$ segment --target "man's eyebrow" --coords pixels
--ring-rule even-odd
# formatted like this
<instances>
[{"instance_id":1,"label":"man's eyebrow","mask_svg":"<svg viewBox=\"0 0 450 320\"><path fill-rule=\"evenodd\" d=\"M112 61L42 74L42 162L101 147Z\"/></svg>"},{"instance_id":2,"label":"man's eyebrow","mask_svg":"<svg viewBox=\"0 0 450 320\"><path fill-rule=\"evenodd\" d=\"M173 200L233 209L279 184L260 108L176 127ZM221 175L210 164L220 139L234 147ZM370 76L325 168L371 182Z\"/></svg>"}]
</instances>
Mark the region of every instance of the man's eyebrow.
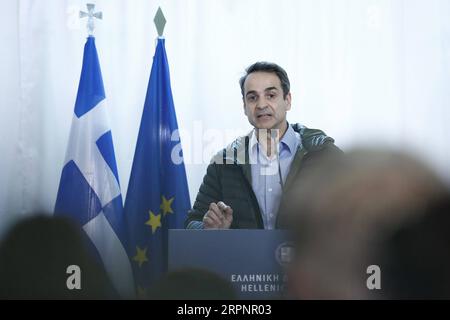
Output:
<instances>
[{"instance_id":1,"label":"man's eyebrow","mask_svg":"<svg viewBox=\"0 0 450 320\"><path fill-rule=\"evenodd\" d=\"M276 91L280 90L276 87L272 86L273 87L269 87L264 90L265 92L273 90L278 90ZM251 94L257 94L257 91L255 90L250 90L252 91L248 91L246 94L246 96L250 95Z\"/></svg>"}]
</instances>

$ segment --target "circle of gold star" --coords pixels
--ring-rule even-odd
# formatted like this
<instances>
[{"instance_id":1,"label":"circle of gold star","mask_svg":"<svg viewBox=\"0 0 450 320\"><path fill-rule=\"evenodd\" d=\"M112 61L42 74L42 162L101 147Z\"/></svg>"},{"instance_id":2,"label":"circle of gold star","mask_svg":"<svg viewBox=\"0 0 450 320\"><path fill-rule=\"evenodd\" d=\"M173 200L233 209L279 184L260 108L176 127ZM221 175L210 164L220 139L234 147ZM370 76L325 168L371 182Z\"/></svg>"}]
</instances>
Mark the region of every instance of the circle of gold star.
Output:
<instances>
[{"instance_id":1,"label":"circle of gold star","mask_svg":"<svg viewBox=\"0 0 450 320\"><path fill-rule=\"evenodd\" d=\"M147 248L142 249L137 246L136 247L136 252L137 252L135 256L133 257L133 261L137 262L139 265L139 267L141 267L143 263L147 262L148 260L146 253L147 249Z\"/></svg>"},{"instance_id":2,"label":"circle of gold star","mask_svg":"<svg viewBox=\"0 0 450 320\"><path fill-rule=\"evenodd\" d=\"M169 213L173 213L173 211L171 207L172 203L174 199L173 197L169 199L166 199L165 196L162 196L162 202L160 206L160 208L162 211L164 217Z\"/></svg>"},{"instance_id":3,"label":"circle of gold star","mask_svg":"<svg viewBox=\"0 0 450 320\"><path fill-rule=\"evenodd\" d=\"M152 230L152 234L153 232L154 234L158 227L161 227L161 214L156 215L151 211L149 211L149 219L145 224L150 226Z\"/></svg>"}]
</instances>

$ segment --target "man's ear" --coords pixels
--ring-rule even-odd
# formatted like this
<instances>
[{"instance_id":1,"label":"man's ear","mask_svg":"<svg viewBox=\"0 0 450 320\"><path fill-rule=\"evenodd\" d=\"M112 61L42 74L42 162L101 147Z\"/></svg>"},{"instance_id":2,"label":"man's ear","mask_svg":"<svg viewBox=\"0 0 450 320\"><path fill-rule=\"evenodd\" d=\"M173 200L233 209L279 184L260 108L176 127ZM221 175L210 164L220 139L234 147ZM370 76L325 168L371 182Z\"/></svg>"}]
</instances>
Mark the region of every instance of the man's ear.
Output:
<instances>
[{"instance_id":1,"label":"man's ear","mask_svg":"<svg viewBox=\"0 0 450 320\"><path fill-rule=\"evenodd\" d=\"M247 110L246 105L244 99L243 100L243 105L244 113L247 117Z\"/></svg>"},{"instance_id":2,"label":"man's ear","mask_svg":"<svg viewBox=\"0 0 450 320\"><path fill-rule=\"evenodd\" d=\"M291 93L289 92L286 96L285 100L287 103L287 109L285 110L290 110L291 108L291 102L292 96L291 98Z\"/></svg>"}]
</instances>

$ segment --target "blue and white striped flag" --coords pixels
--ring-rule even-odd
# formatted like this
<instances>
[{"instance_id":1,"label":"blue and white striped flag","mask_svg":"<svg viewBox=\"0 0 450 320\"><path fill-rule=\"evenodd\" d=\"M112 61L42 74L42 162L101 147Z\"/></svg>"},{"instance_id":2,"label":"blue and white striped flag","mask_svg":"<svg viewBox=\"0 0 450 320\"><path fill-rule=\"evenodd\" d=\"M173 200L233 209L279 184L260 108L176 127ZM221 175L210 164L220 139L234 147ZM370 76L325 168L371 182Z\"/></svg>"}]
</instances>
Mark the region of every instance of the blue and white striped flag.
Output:
<instances>
[{"instance_id":1,"label":"blue and white striped flag","mask_svg":"<svg viewBox=\"0 0 450 320\"><path fill-rule=\"evenodd\" d=\"M119 182L111 132L106 111L105 96L100 66L93 36L88 36L84 49L83 63L66 157L61 177L55 208L55 214L69 216L81 225L94 245L118 293L123 297L132 297L134 293L133 277L130 262L125 250L126 244L126 235L124 222L122 197Z\"/></svg>"}]
</instances>

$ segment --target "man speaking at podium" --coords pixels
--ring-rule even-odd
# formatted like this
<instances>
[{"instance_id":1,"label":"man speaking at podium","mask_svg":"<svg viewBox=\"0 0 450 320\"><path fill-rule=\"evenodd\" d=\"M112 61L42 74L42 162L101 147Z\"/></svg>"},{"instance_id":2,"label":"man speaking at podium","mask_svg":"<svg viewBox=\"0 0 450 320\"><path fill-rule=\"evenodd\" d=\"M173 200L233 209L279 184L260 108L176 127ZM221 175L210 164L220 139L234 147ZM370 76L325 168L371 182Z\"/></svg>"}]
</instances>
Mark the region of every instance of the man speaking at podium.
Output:
<instances>
[{"instance_id":1,"label":"man speaking at podium","mask_svg":"<svg viewBox=\"0 0 450 320\"><path fill-rule=\"evenodd\" d=\"M299 124L288 124L286 114L291 108L290 82L284 69L274 63L258 62L246 68L246 74L239 80L243 100L244 112L254 129L247 136L240 137L214 156L208 167L194 204L184 224L189 229L274 229L286 227L286 219L283 219L283 199L293 182L301 183L301 176L322 158L342 152L334 144L334 140L319 130L307 128Z\"/></svg>"}]
</instances>

